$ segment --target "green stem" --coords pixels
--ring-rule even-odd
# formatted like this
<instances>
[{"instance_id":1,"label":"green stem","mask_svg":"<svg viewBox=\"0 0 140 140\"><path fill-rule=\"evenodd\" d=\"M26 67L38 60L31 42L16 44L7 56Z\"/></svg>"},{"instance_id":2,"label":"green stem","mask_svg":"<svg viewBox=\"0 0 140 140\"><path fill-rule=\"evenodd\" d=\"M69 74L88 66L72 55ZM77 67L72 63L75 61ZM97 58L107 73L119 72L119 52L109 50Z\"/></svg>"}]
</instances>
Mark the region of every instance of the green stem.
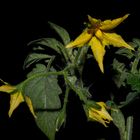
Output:
<instances>
[{"instance_id":1,"label":"green stem","mask_svg":"<svg viewBox=\"0 0 140 140\"><path fill-rule=\"evenodd\" d=\"M70 59L70 61L71 61L70 57L65 47L61 46L63 47L60 47L60 48L65 59L68 64Z\"/></svg>"},{"instance_id":2,"label":"green stem","mask_svg":"<svg viewBox=\"0 0 140 140\"><path fill-rule=\"evenodd\" d=\"M68 100L69 90L70 92L70 87L68 85L66 88L65 95L64 99L63 110L66 110L66 108Z\"/></svg>"},{"instance_id":3,"label":"green stem","mask_svg":"<svg viewBox=\"0 0 140 140\"><path fill-rule=\"evenodd\" d=\"M63 75L69 76L67 75L67 71L68 71L73 68L74 68L74 65L70 65L68 66L64 69L65 70L53 72L41 73L35 74L32 76L28 78L22 82L18 85L16 86L22 89L24 87L31 81L35 79L36 78L43 77L47 77L51 75L57 75L57 76L61 75L65 76Z\"/></svg>"},{"instance_id":4,"label":"green stem","mask_svg":"<svg viewBox=\"0 0 140 140\"><path fill-rule=\"evenodd\" d=\"M85 46L81 48L78 48L78 51L74 61L75 64L78 65L83 66L84 65L87 53L89 47L87 46Z\"/></svg>"},{"instance_id":5,"label":"green stem","mask_svg":"<svg viewBox=\"0 0 140 140\"><path fill-rule=\"evenodd\" d=\"M128 118L127 116L126 127L126 140L132 140L132 136L133 128L133 116L129 116Z\"/></svg>"},{"instance_id":6,"label":"green stem","mask_svg":"<svg viewBox=\"0 0 140 140\"><path fill-rule=\"evenodd\" d=\"M47 77L51 75L58 75L56 76L60 75L64 75L64 69L63 71L55 72L51 72L43 73L35 74L32 76L28 78L19 84L18 87L22 87L21 88L26 86L29 82L37 78L42 77Z\"/></svg>"},{"instance_id":7,"label":"green stem","mask_svg":"<svg viewBox=\"0 0 140 140\"><path fill-rule=\"evenodd\" d=\"M77 63L77 62L82 50L82 48L78 48L78 50L77 54L75 58L75 63Z\"/></svg>"},{"instance_id":8,"label":"green stem","mask_svg":"<svg viewBox=\"0 0 140 140\"><path fill-rule=\"evenodd\" d=\"M70 87L79 97L81 101L86 102L87 100L87 99L83 94L79 88L72 84L65 73L64 72L64 77L65 81Z\"/></svg>"},{"instance_id":9,"label":"green stem","mask_svg":"<svg viewBox=\"0 0 140 140\"><path fill-rule=\"evenodd\" d=\"M127 117L126 123L126 127L125 132L119 131L120 133L120 139L123 140L132 140L133 124L133 116L128 116L130 117Z\"/></svg>"},{"instance_id":10,"label":"green stem","mask_svg":"<svg viewBox=\"0 0 140 140\"><path fill-rule=\"evenodd\" d=\"M47 71L46 69L47 73L50 69L52 63L55 57L56 56L52 56L49 61L47 65Z\"/></svg>"}]
</instances>

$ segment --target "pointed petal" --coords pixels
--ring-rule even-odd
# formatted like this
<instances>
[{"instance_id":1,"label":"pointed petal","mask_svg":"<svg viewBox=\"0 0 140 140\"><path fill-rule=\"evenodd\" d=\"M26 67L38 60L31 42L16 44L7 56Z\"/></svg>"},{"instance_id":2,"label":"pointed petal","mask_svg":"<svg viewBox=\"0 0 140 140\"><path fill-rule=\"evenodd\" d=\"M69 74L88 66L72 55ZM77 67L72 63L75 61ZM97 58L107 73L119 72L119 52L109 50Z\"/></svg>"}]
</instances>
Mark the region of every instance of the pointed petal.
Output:
<instances>
[{"instance_id":1,"label":"pointed petal","mask_svg":"<svg viewBox=\"0 0 140 140\"><path fill-rule=\"evenodd\" d=\"M95 18L93 18L89 15L88 14L88 19L91 24L93 25L100 21L101 20L99 20Z\"/></svg>"},{"instance_id":2,"label":"pointed petal","mask_svg":"<svg viewBox=\"0 0 140 140\"><path fill-rule=\"evenodd\" d=\"M89 45L90 45L94 56L99 66L101 71L104 72L103 63L103 59L105 54L105 50L104 46L102 46L101 42L95 37L94 37L90 40Z\"/></svg>"},{"instance_id":3,"label":"pointed petal","mask_svg":"<svg viewBox=\"0 0 140 140\"><path fill-rule=\"evenodd\" d=\"M93 108L94 107L89 108L89 113L88 111L89 115L89 118L92 120L98 121L99 122L105 126L106 127L107 127L106 123L109 123L113 120L109 113L107 112L106 108L106 104L103 102L96 102L100 107L101 105L101 109L100 110Z\"/></svg>"},{"instance_id":4,"label":"pointed petal","mask_svg":"<svg viewBox=\"0 0 140 140\"><path fill-rule=\"evenodd\" d=\"M85 29L75 40L66 45L66 48L72 48L77 46L77 47L82 45L86 43L91 39L92 35L93 34L89 34L87 29Z\"/></svg>"},{"instance_id":5,"label":"pointed petal","mask_svg":"<svg viewBox=\"0 0 140 140\"><path fill-rule=\"evenodd\" d=\"M113 120L109 113L107 112L106 108L106 104L103 102L97 102L97 104L101 106L102 110L101 108L101 111L98 111L102 113L100 114L102 118L106 120L106 117L108 121L106 122L112 121Z\"/></svg>"},{"instance_id":6,"label":"pointed petal","mask_svg":"<svg viewBox=\"0 0 140 140\"><path fill-rule=\"evenodd\" d=\"M123 40L123 38L119 35L115 33L107 33L103 32L103 44L108 45L113 45L115 47L123 47L133 50L135 49L133 48Z\"/></svg>"},{"instance_id":7,"label":"pointed petal","mask_svg":"<svg viewBox=\"0 0 140 140\"><path fill-rule=\"evenodd\" d=\"M101 115L97 113L95 109L91 108L90 110L89 108L89 117L92 121L96 121L102 124L106 127L107 127L106 123L105 122L107 121L103 120L104 119L100 116Z\"/></svg>"},{"instance_id":8,"label":"pointed petal","mask_svg":"<svg viewBox=\"0 0 140 140\"><path fill-rule=\"evenodd\" d=\"M18 107L21 102L24 102L24 100L23 96L21 92L16 92L18 93L11 94L10 97L10 108L8 114L10 118L14 110Z\"/></svg>"},{"instance_id":9,"label":"pointed petal","mask_svg":"<svg viewBox=\"0 0 140 140\"><path fill-rule=\"evenodd\" d=\"M25 100L28 106L30 111L34 117L34 118L38 118L37 117L35 114L32 103L31 99L27 96L25 96Z\"/></svg>"},{"instance_id":10,"label":"pointed petal","mask_svg":"<svg viewBox=\"0 0 140 140\"><path fill-rule=\"evenodd\" d=\"M0 80L4 85L0 86L0 91L3 92L7 92L8 93L12 92L17 88L14 86L12 86L6 82L1 79Z\"/></svg>"},{"instance_id":11,"label":"pointed petal","mask_svg":"<svg viewBox=\"0 0 140 140\"><path fill-rule=\"evenodd\" d=\"M1 92L5 92L9 93L14 91L14 90L17 88L8 84L6 85L4 85L0 86L0 90Z\"/></svg>"},{"instance_id":12,"label":"pointed petal","mask_svg":"<svg viewBox=\"0 0 140 140\"><path fill-rule=\"evenodd\" d=\"M122 22L130 15L128 14L124 15L123 17L112 20L106 20L101 23L101 25L100 29L105 31L106 29L106 31L109 30L114 29L116 27Z\"/></svg>"},{"instance_id":13,"label":"pointed petal","mask_svg":"<svg viewBox=\"0 0 140 140\"><path fill-rule=\"evenodd\" d=\"M103 35L102 31L98 29L95 34L95 35L101 42L103 39Z\"/></svg>"}]
</instances>

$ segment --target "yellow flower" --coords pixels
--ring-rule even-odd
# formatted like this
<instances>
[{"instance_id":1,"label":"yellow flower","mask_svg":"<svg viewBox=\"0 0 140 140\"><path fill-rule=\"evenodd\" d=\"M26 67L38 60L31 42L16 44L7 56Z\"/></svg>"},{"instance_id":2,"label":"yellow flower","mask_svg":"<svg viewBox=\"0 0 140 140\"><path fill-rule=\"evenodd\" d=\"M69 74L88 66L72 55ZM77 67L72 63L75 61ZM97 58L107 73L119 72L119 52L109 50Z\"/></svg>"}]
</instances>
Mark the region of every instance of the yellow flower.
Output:
<instances>
[{"instance_id":1,"label":"yellow flower","mask_svg":"<svg viewBox=\"0 0 140 140\"><path fill-rule=\"evenodd\" d=\"M11 93L12 92L17 89L16 88L16 87L9 84L0 79L0 81L5 85L0 86L0 91L3 92Z\"/></svg>"},{"instance_id":2,"label":"yellow flower","mask_svg":"<svg viewBox=\"0 0 140 140\"><path fill-rule=\"evenodd\" d=\"M10 118L13 112L20 104L21 103L25 101L27 103L27 107L28 106L30 111L35 118L36 118L36 116L34 112L32 103L29 97L25 96L24 97L22 93L18 88L17 90L16 86L13 86L1 80L4 84L5 85L0 86L0 91L2 92L11 93L10 96L10 106L8 114Z\"/></svg>"},{"instance_id":3,"label":"yellow flower","mask_svg":"<svg viewBox=\"0 0 140 140\"><path fill-rule=\"evenodd\" d=\"M121 36L117 34L112 32L111 30L118 26L118 25L126 19L129 15L130 14L127 14L123 16L123 17L112 20L108 20L102 21L98 19L93 18L90 16L88 16L89 23L87 28L73 41L66 45L66 48L81 47L85 44L87 44L92 47L91 48L94 56L99 66L101 71L104 72L103 64L103 60L105 53L105 46L112 45L115 47L124 47L129 49L134 50L130 45L125 42Z\"/></svg>"},{"instance_id":4,"label":"yellow flower","mask_svg":"<svg viewBox=\"0 0 140 140\"><path fill-rule=\"evenodd\" d=\"M106 127L107 127L106 123L111 123L109 122L113 120L111 116L109 114L106 109L106 104L103 102L97 102L98 105L102 107L101 108L100 110L94 109L96 108L90 107L88 110L88 115L90 116L88 116L90 120L97 121L102 124Z\"/></svg>"},{"instance_id":5,"label":"yellow flower","mask_svg":"<svg viewBox=\"0 0 140 140\"><path fill-rule=\"evenodd\" d=\"M8 114L10 118L11 116L12 115L14 110L20 105L20 103L24 102L24 98L21 92L17 92L15 93L10 95L10 106Z\"/></svg>"}]
</instances>

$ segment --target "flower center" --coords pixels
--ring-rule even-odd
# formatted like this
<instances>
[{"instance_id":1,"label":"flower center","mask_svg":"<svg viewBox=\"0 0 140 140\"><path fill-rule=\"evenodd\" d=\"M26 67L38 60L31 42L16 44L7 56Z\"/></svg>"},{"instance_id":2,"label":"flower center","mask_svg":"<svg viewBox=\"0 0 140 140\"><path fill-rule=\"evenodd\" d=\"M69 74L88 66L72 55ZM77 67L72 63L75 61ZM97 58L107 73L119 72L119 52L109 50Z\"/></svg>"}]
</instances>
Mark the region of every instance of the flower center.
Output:
<instances>
[{"instance_id":1,"label":"flower center","mask_svg":"<svg viewBox=\"0 0 140 140\"><path fill-rule=\"evenodd\" d=\"M89 26L88 27L88 32L89 34L93 34L94 35L100 28L101 24L101 20L96 21L98 22L90 22Z\"/></svg>"}]
</instances>

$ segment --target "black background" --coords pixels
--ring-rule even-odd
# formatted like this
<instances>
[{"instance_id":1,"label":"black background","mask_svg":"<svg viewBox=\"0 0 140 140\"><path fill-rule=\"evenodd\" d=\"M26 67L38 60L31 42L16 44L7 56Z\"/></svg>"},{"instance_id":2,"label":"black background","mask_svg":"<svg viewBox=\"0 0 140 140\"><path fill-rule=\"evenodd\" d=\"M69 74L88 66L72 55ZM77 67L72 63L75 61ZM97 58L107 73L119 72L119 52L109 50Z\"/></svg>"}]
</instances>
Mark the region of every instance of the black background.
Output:
<instances>
[{"instance_id":1,"label":"black background","mask_svg":"<svg viewBox=\"0 0 140 140\"><path fill-rule=\"evenodd\" d=\"M28 42L41 37L47 37L53 35L51 32L47 22L50 21L55 23L65 28L69 32L72 39L73 39L82 31L83 27L83 22L87 20L87 16L88 14L95 18L106 19L113 19L124 15L127 13L131 13L127 20L118 27L115 31L122 35L124 39L131 42L133 37L140 38L140 17L139 13L140 13L138 1L134 0L91 0L79 1L73 0L69 1L57 1L53 0L49 1L45 1L21 1L15 2L13 1L1 3L0 18L0 35L1 33L0 42L0 76L3 80L13 84L20 82L25 78L25 74L22 68L23 64L25 58L28 53L28 49L26 45ZM36 138L42 140L46 140L45 136L41 133L35 125L25 105L21 106L17 114L16 113L10 121L5 113L8 108L8 100L3 93L0 97L1 104L6 107L4 108L0 107L0 115L2 115L0 118L0 131L1 137L3 136L8 139L9 137L17 139L30 139ZM96 127L96 132L92 130L94 130L94 126L91 124L87 124L85 117L81 111L74 110L70 112L71 117L65 129L60 131L60 134L57 135L58 139L68 139L66 138L77 139L74 137L84 137L81 139L90 139L90 135L94 139L98 133L102 133L104 137L104 135L111 135L107 140L116 139L112 137L116 137L118 139L114 129L110 134L110 128L104 129L102 126ZM136 125L134 134L134 138L136 138L138 134L139 125ZM139 124L138 114L139 110L135 109L135 114L137 115L135 123ZM83 119L78 119L81 115ZM81 106L76 103L76 105ZM133 106L136 108L136 105Z\"/></svg>"}]
</instances>

